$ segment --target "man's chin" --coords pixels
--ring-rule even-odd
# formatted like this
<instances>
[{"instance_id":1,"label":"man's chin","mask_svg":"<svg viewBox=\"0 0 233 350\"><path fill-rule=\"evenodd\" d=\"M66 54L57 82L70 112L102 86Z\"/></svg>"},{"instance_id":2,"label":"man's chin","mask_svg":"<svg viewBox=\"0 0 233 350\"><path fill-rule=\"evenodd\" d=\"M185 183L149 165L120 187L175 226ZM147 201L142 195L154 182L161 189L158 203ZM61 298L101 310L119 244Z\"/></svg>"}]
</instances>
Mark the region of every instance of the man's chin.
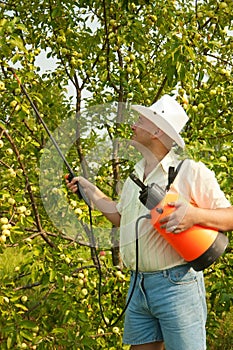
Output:
<instances>
[{"instance_id":1,"label":"man's chin","mask_svg":"<svg viewBox=\"0 0 233 350\"><path fill-rule=\"evenodd\" d=\"M132 137L129 142L130 145L136 147L136 145L139 143L132 138L134 137Z\"/></svg>"},{"instance_id":2,"label":"man's chin","mask_svg":"<svg viewBox=\"0 0 233 350\"><path fill-rule=\"evenodd\" d=\"M129 142L131 146L132 146L139 151L142 151L145 147L143 145L132 138L131 138L130 142Z\"/></svg>"}]
</instances>

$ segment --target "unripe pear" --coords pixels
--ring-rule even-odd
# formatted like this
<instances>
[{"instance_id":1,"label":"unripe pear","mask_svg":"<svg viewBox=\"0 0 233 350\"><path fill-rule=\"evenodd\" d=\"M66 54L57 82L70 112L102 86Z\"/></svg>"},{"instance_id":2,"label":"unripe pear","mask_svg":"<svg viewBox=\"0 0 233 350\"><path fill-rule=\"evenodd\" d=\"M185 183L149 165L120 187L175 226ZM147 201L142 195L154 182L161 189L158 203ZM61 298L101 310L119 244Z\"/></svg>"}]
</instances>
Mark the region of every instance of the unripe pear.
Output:
<instances>
[{"instance_id":1,"label":"unripe pear","mask_svg":"<svg viewBox=\"0 0 233 350\"><path fill-rule=\"evenodd\" d=\"M112 333L118 334L120 331L119 327L113 327L112 331L114 332Z\"/></svg>"},{"instance_id":2,"label":"unripe pear","mask_svg":"<svg viewBox=\"0 0 233 350\"><path fill-rule=\"evenodd\" d=\"M10 230L9 229L5 229L2 231L2 235L7 237L8 236L9 238L10 234Z\"/></svg>"},{"instance_id":3,"label":"unripe pear","mask_svg":"<svg viewBox=\"0 0 233 350\"><path fill-rule=\"evenodd\" d=\"M27 209L26 208L25 206L21 206L17 208L17 212L20 214L24 213Z\"/></svg>"},{"instance_id":4,"label":"unripe pear","mask_svg":"<svg viewBox=\"0 0 233 350\"><path fill-rule=\"evenodd\" d=\"M10 176L12 177L16 177L16 172L11 168L9 168L8 171Z\"/></svg>"},{"instance_id":5,"label":"unripe pear","mask_svg":"<svg viewBox=\"0 0 233 350\"><path fill-rule=\"evenodd\" d=\"M9 149L6 149L6 154L8 155L12 155L13 154L13 150L11 148L7 148Z\"/></svg>"},{"instance_id":6,"label":"unripe pear","mask_svg":"<svg viewBox=\"0 0 233 350\"><path fill-rule=\"evenodd\" d=\"M130 57L128 56L127 55L124 59L125 62L128 63L130 62Z\"/></svg>"},{"instance_id":7,"label":"unripe pear","mask_svg":"<svg viewBox=\"0 0 233 350\"><path fill-rule=\"evenodd\" d=\"M10 103L10 107L15 108L18 103L16 100L12 100Z\"/></svg>"},{"instance_id":8,"label":"unripe pear","mask_svg":"<svg viewBox=\"0 0 233 350\"><path fill-rule=\"evenodd\" d=\"M220 159L220 161L225 162L227 162L227 157L225 156L221 156Z\"/></svg>"},{"instance_id":9,"label":"unripe pear","mask_svg":"<svg viewBox=\"0 0 233 350\"><path fill-rule=\"evenodd\" d=\"M88 290L85 288L84 287L81 291L81 293L85 296L88 294Z\"/></svg>"},{"instance_id":10,"label":"unripe pear","mask_svg":"<svg viewBox=\"0 0 233 350\"><path fill-rule=\"evenodd\" d=\"M5 243L6 241L6 236L5 235L1 235L0 237L0 241L1 243Z\"/></svg>"},{"instance_id":11,"label":"unripe pear","mask_svg":"<svg viewBox=\"0 0 233 350\"><path fill-rule=\"evenodd\" d=\"M133 71L133 69L131 67L127 67L126 70L130 75Z\"/></svg>"},{"instance_id":12,"label":"unripe pear","mask_svg":"<svg viewBox=\"0 0 233 350\"><path fill-rule=\"evenodd\" d=\"M26 302L28 300L27 295L26 297L25 295L21 297L21 300L22 302Z\"/></svg>"},{"instance_id":13,"label":"unripe pear","mask_svg":"<svg viewBox=\"0 0 233 350\"><path fill-rule=\"evenodd\" d=\"M136 59L136 58L134 54L130 54L130 60L133 61Z\"/></svg>"},{"instance_id":14,"label":"unripe pear","mask_svg":"<svg viewBox=\"0 0 233 350\"><path fill-rule=\"evenodd\" d=\"M226 2L220 2L219 4L219 8L222 9L226 9L228 6Z\"/></svg>"},{"instance_id":15,"label":"unripe pear","mask_svg":"<svg viewBox=\"0 0 233 350\"><path fill-rule=\"evenodd\" d=\"M13 198L9 198L8 201L9 204L14 205L15 204L15 200Z\"/></svg>"},{"instance_id":16,"label":"unripe pear","mask_svg":"<svg viewBox=\"0 0 233 350\"><path fill-rule=\"evenodd\" d=\"M7 217L3 217L1 218L0 219L0 223L3 224L8 224L8 218Z\"/></svg>"},{"instance_id":17,"label":"unripe pear","mask_svg":"<svg viewBox=\"0 0 233 350\"><path fill-rule=\"evenodd\" d=\"M0 81L0 91L4 91L5 89L5 83L2 81Z\"/></svg>"}]
</instances>

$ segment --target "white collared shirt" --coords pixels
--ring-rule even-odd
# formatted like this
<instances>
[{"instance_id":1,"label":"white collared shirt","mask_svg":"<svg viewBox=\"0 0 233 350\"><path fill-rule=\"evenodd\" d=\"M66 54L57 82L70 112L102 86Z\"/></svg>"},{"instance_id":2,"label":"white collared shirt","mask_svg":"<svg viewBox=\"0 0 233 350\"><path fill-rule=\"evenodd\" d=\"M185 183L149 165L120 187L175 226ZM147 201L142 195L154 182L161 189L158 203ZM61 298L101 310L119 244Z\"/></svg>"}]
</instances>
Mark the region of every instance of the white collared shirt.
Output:
<instances>
[{"instance_id":1,"label":"white collared shirt","mask_svg":"<svg viewBox=\"0 0 233 350\"><path fill-rule=\"evenodd\" d=\"M198 207L211 209L218 208L223 208L231 206L224 194L220 189L214 174L203 163L190 160L185 160L170 190L173 192L178 193L190 203ZM122 258L125 265L130 269L135 270L135 266L136 256L135 257L136 236L135 225L137 218L151 212L139 201L139 196L140 188L129 177L124 184L120 200L117 206L118 211L121 215L120 236L120 249ZM139 271L155 271L173 267L185 263L183 259L159 233L153 227L149 219L141 219L139 225L139 252L138 256L139 262ZM144 182L145 185L156 183L165 190L168 182L168 170L170 166L178 167L179 159L172 149L147 177ZM143 182L144 168L145 162L143 158L135 167L135 175Z\"/></svg>"}]
</instances>

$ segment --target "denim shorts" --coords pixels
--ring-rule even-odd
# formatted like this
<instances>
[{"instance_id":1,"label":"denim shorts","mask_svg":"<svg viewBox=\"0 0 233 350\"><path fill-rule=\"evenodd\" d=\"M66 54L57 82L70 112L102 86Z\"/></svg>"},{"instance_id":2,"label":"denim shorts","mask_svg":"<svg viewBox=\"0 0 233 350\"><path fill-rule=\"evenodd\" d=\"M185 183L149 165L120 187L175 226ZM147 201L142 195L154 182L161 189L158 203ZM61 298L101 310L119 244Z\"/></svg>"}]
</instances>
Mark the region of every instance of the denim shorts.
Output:
<instances>
[{"instance_id":1,"label":"denim shorts","mask_svg":"<svg viewBox=\"0 0 233 350\"><path fill-rule=\"evenodd\" d=\"M149 343L157 341L164 341L166 350L206 350L206 337L205 326L207 314L203 273L195 271L187 265L182 265L169 269L156 272L139 272L137 278L136 286L132 298L126 311L123 341L126 344L137 345ZM129 297L135 278L135 273L131 271L131 278L128 296Z\"/></svg>"}]
</instances>

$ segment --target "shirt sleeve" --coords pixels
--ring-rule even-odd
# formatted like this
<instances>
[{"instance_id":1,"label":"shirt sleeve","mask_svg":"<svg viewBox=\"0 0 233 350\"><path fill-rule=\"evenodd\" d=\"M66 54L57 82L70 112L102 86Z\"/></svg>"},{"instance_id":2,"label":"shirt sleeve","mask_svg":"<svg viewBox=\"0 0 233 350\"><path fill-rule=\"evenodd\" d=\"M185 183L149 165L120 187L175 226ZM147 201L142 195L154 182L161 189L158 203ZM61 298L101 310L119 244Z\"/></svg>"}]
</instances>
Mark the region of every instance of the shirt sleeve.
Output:
<instances>
[{"instance_id":1,"label":"shirt sleeve","mask_svg":"<svg viewBox=\"0 0 233 350\"><path fill-rule=\"evenodd\" d=\"M197 162L190 160L185 162L182 168L181 178L184 179L183 183L183 187L186 193L189 192L189 196L193 204L201 208L206 208L211 209L231 207L231 204L226 198L218 183L214 172L207 168L205 164L201 162Z\"/></svg>"},{"instance_id":2,"label":"shirt sleeve","mask_svg":"<svg viewBox=\"0 0 233 350\"><path fill-rule=\"evenodd\" d=\"M127 178L123 186L119 202L117 204L117 206L116 206L119 213L122 214L123 209L127 206L130 200L130 193L131 193L130 189L132 185L130 180L131 179Z\"/></svg>"}]
</instances>

